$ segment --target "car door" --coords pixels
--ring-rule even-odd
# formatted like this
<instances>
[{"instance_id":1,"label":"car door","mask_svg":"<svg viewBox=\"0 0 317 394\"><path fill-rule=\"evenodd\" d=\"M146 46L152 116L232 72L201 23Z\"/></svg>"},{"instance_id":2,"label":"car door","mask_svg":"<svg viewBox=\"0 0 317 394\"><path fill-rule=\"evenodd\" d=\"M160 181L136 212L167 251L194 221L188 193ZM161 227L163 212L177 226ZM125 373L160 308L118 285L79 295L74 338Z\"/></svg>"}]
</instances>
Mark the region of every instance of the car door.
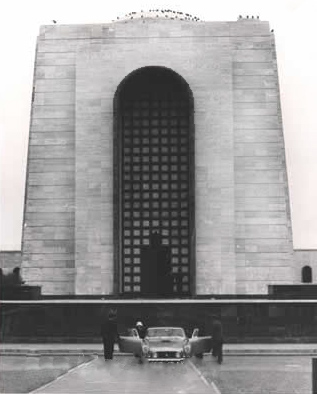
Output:
<instances>
[{"instance_id":1,"label":"car door","mask_svg":"<svg viewBox=\"0 0 317 394\"><path fill-rule=\"evenodd\" d=\"M136 329L132 329L131 332L132 336L120 336L119 344L119 348L121 352L126 353L130 353L141 356L142 350L142 339L140 339Z\"/></svg>"},{"instance_id":2,"label":"car door","mask_svg":"<svg viewBox=\"0 0 317 394\"><path fill-rule=\"evenodd\" d=\"M212 337L210 336L198 337L199 329L195 328L193 332L192 336L189 340L190 346L191 346L191 350L190 354L191 356L196 355L201 355L204 353L208 353L211 351L212 345Z\"/></svg>"}]
</instances>

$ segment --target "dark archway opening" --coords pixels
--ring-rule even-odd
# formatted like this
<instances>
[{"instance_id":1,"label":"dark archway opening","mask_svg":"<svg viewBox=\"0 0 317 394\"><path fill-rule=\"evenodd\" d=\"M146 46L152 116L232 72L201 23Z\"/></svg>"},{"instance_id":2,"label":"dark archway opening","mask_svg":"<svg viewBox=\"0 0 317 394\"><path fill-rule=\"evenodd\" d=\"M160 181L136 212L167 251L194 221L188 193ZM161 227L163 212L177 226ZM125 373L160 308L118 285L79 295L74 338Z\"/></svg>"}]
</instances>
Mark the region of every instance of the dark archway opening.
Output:
<instances>
[{"instance_id":1,"label":"dark archway opening","mask_svg":"<svg viewBox=\"0 0 317 394\"><path fill-rule=\"evenodd\" d=\"M302 269L302 283L312 283L312 268L309 266L304 266Z\"/></svg>"},{"instance_id":2,"label":"dark archway opening","mask_svg":"<svg viewBox=\"0 0 317 394\"><path fill-rule=\"evenodd\" d=\"M117 293L148 297L162 296L166 297L187 296L194 293L195 276L194 185L194 142L193 97L188 84L177 74L170 69L159 67L145 67L132 73L120 84L115 96L114 165L114 201L115 205L114 226L115 261L115 281Z\"/></svg>"}]
</instances>

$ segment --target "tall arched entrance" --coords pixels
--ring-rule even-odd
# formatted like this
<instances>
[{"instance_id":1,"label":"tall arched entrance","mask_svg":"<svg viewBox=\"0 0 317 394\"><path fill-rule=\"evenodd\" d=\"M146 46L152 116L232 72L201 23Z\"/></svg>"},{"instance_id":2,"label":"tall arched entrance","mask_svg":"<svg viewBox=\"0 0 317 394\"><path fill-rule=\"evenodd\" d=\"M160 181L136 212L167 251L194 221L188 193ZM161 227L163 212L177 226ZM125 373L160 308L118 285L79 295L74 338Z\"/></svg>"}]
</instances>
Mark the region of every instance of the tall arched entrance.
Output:
<instances>
[{"instance_id":1,"label":"tall arched entrance","mask_svg":"<svg viewBox=\"0 0 317 394\"><path fill-rule=\"evenodd\" d=\"M118 292L126 295L157 296L169 297L194 294L195 277L194 172L194 114L192 93L184 79L170 69L159 67L145 67L134 72L123 80L116 93L114 103L115 128L114 133L114 202L115 206L114 225L115 261L115 280Z\"/></svg>"}]
</instances>

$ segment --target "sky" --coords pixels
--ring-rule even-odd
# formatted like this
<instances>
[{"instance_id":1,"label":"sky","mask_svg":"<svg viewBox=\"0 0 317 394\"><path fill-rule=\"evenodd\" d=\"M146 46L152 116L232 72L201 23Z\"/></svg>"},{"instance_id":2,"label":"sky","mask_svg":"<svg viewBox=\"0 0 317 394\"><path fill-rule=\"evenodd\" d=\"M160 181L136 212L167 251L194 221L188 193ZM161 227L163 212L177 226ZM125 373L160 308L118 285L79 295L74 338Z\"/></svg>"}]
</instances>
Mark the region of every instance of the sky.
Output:
<instances>
[{"instance_id":1,"label":"sky","mask_svg":"<svg viewBox=\"0 0 317 394\"><path fill-rule=\"evenodd\" d=\"M205 21L235 21L239 15L259 15L261 20L268 20L274 31L276 41L280 83L281 100L290 198L294 249L317 249L317 107L316 103L317 91L317 46L314 41L317 36L317 0L204 0L154 1L120 0L112 1L91 0L87 1L73 0L1 0L0 5L0 175L0 250L21 250L21 241L24 197L32 87L36 39L41 25L51 25L54 18L60 24L95 23L107 23L130 12L153 9L170 9L180 11L194 15Z\"/></svg>"}]
</instances>

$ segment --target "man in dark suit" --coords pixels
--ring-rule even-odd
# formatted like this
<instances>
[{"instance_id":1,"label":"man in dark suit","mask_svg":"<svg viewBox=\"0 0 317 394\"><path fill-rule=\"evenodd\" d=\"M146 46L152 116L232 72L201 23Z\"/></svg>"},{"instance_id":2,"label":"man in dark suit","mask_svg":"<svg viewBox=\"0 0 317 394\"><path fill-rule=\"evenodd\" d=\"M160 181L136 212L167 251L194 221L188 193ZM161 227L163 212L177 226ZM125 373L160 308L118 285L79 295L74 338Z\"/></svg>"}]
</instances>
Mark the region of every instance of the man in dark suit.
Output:
<instances>
[{"instance_id":1,"label":"man in dark suit","mask_svg":"<svg viewBox=\"0 0 317 394\"><path fill-rule=\"evenodd\" d=\"M223 336L223 331L222 324L220 320L220 317L216 315L213 315L212 330L212 355L217 358L218 363L221 364L223 360L223 341L224 343Z\"/></svg>"},{"instance_id":2,"label":"man in dark suit","mask_svg":"<svg viewBox=\"0 0 317 394\"><path fill-rule=\"evenodd\" d=\"M117 323L117 310L111 309L108 314L104 314L102 317L101 330L101 335L103 340L104 356L105 360L113 359L114 344L119 338Z\"/></svg>"}]
</instances>

